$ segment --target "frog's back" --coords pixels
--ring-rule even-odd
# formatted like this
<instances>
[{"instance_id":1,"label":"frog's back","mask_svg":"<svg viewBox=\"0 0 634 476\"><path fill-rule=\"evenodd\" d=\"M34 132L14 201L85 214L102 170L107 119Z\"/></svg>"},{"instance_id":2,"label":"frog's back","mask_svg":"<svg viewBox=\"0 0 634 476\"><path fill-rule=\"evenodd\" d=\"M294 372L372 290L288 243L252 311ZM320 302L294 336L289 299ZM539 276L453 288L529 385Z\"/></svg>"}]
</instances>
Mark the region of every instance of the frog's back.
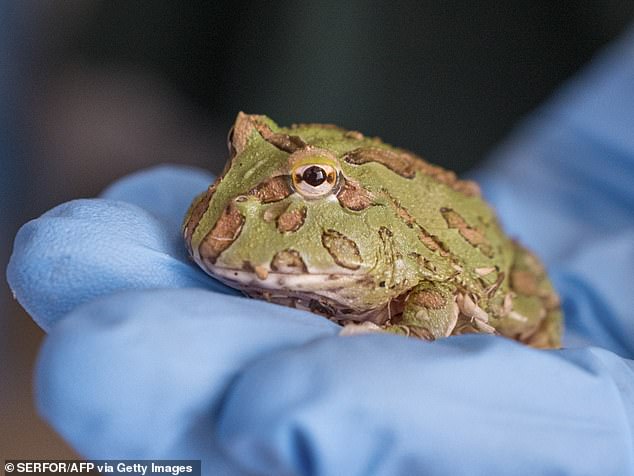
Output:
<instances>
[{"instance_id":1,"label":"frog's back","mask_svg":"<svg viewBox=\"0 0 634 476\"><path fill-rule=\"evenodd\" d=\"M504 233L493 210L481 197L478 186L473 182L458 179L454 173L428 163L416 155L374 140L358 147L349 147L342 151L344 172L358 181L387 207L392 209L397 219L391 224L395 253L403 255L404 262L414 270L419 279L410 283L412 290L422 282L447 285L452 289L459 307L458 319L451 333L484 332L498 333L537 347L559 347L562 321L558 298L543 267L536 256Z\"/></svg>"},{"instance_id":2,"label":"frog's back","mask_svg":"<svg viewBox=\"0 0 634 476\"><path fill-rule=\"evenodd\" d=\"M458 180L453 174L427 163L410 153L392 149L393 153L381 153L391 160L412 161L411 168L417 172L409 176L396 173L391 175L377 174L383 182L378 192L384 194L399 220L395 224L401 241L399 249L415 250L407 255L416 258L411 265L418 268L420 280L412 289L419 287L421 282L432 283L438 288L447 287L456 299L458 316L450 333L487 332L501 334L536 347L559 348L562 328L562 318L558 297L542 264L536 256L516 241L509 238L502 229L493 210L481 197L477 186L472 182ZM386 161L388 168L395 168Z\"/></svg>"}]
</instances>

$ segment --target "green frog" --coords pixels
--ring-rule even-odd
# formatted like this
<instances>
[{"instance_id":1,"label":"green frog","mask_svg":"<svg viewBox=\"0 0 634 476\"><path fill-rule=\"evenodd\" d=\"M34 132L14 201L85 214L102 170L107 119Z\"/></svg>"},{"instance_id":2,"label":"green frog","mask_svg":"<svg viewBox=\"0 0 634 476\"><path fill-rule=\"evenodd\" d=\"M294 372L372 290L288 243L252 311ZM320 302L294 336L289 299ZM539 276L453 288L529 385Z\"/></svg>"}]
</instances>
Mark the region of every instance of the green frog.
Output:
<instances>
[{"instance_id":1,"label":"green frog","mask_svg":"<svg viewBox=\"0 0 634 476\"><path fill-rule=\"evenodd\" d=\"M210 275L252 297L320 314L344 326L341 333L388 332L430 340L466 333L498 334L538 348L559 348L562 324L559 300L538 257L504 234L493 211L481 197L477 183L458 179L455 173L429 163L409 152L358 132L326 124L297 124L283 128L264 115L239 114L228 136L229 160L224 170L212 185L194 200L185 218L183 232L187 248L194 261Z\"/></svg>"}]
</instances>

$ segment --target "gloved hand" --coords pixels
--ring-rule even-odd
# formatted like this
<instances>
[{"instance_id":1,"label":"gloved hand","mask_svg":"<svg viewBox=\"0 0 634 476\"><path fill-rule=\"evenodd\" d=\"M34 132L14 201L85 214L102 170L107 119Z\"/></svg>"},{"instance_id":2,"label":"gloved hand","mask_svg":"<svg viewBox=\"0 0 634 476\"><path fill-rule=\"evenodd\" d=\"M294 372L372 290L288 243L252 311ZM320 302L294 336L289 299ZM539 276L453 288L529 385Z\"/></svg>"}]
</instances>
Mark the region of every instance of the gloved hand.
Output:
<instances>
[{"instance_id":1,"label":"gloved hand","mask_svg":"<svg viewBox=\"0 0 634 476\"><path fill-rule=\"evenodd\" d=\"M563 300L567 321L566 348L560 351L538 351L496 336L478 335L454 337L429 343L393 335L336 336L340 328L319 316L246 298L207 277L186 259L178 225L192 197L210 183L211 177L191 169L161 167L120 180L96 200L78 200L60 206L24 226L18 234L7 276L19 301L49 334L38 361L36 387L41 414L86 458L201 458L206 474L514 474L634 474L634 361L634 292L634 80L634 35L627 39L542 111L498 151L496 160L479 176L487 195L495 203L507 228L545 258Z\"/></svg>"}]
</instances>

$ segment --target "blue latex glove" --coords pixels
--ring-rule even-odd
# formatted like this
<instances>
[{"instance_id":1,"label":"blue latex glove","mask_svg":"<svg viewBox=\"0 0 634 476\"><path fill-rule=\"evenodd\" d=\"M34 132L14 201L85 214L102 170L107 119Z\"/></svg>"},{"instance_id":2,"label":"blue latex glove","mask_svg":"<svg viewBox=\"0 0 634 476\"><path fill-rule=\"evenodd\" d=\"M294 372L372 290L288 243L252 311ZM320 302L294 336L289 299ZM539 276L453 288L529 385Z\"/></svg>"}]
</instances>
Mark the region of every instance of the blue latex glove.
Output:
<instances>
[{"instance_id":1,"label":"blue latex glove","mask_svg":"<svg viewBox=\"0 0 634 476\"><path fill-rule=\"evenodd\" d=\"M563 299L567 320L567 350L538 351L495 336L469 335L429 343L391 335L337 337L339 327L316 315L244 298L207 277L186 259L178 227L192 196L205 188L212 178L194 170L163 167L128 177L106 191L102 199L74 201L60 206L24 226L17 237L8 272L9 281L20 302L49 334L39 359L36 382L38 407L46 419L83 455L90 458L202 458L206 474L469 474L579 474L634 475L634 361L634 250L634 35L630 36L540 113L497 153L497 160L479 176L490 199L496 204L508 229L546 258Z\"/></svg>"}]
</instances>

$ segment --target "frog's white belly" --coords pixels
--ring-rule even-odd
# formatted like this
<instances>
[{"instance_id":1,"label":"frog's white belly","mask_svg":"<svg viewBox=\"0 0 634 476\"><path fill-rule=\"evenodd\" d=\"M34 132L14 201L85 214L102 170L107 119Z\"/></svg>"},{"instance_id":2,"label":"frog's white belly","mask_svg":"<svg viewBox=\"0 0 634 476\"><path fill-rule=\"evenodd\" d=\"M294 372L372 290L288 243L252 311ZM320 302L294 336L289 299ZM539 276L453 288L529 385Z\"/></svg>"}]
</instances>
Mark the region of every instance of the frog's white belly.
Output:
<instances>
[{"instance_id":1,"label":"frog's white belly","mask_svg":"<svg viewBox=\"0 0 634 476\"><path fill-rule=\"evenodd\" d=\"M210 268L213 275L220 279L226 279L238 284L273 290L284 289L314 291L326 291L333 288L338 289L345 286L354 286L368 279L364 274L356 273L293 273L267 272L259 277L254 271L240 270L229 268L214 266Z\"/></svg>"},{"instance_id":2,"label":"frog's white belly","mask_svg":"<svg viewBox=\"0 0 634 476\"><path fill-rule=\"evenodd\" d=\"M363 289L368 283L368 275L359 273L300 273L263 272L259 275L253 271L214 266L210 266L209 273L229 286L239 289L249 296L288 306L307 310L326 316L337 322L348 321L369 321L381 323L388 319L391 311L387 301L384 306L369 308L363 306L363 297L353 290Z\"/></svg>"}]
</instances>

